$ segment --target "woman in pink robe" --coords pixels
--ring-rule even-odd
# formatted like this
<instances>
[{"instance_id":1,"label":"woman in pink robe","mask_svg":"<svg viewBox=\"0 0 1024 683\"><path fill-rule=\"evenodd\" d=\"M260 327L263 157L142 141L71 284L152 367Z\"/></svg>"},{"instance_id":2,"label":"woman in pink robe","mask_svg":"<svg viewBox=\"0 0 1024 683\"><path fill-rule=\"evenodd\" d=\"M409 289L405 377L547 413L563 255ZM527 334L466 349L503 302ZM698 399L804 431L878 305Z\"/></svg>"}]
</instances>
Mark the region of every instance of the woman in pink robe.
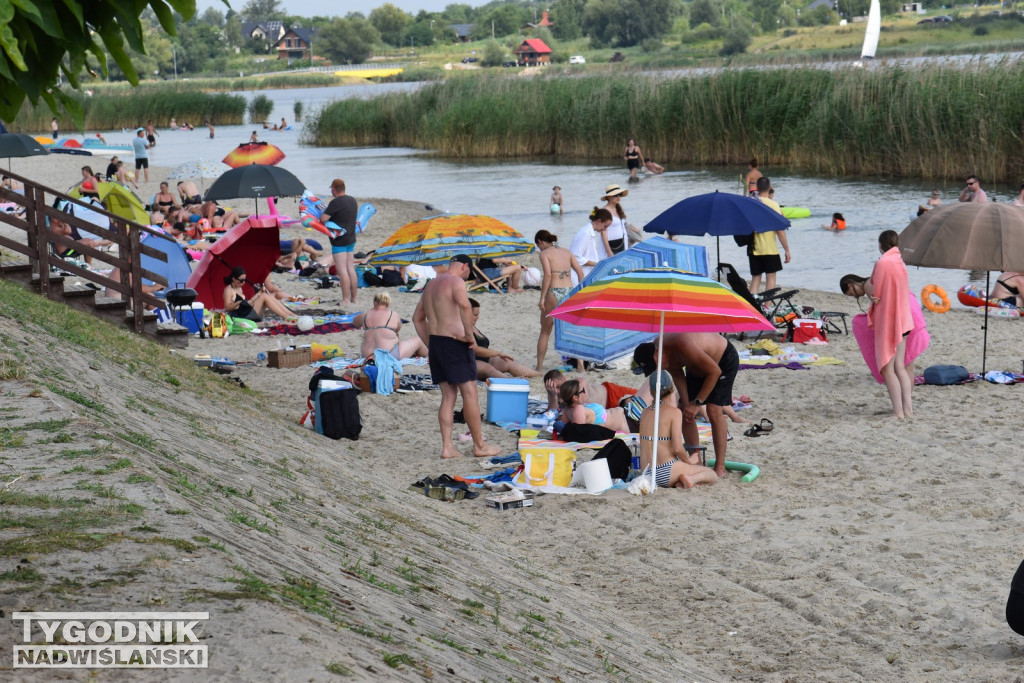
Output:
<instances>
[{"instance_id":1,"label":"woman in pink robe","mask_svg":"<svg viewBox=\"0 0 1024 683\"><path fill-rule=\"evenodd\" d=\"M898 248L898 234L890 230L882 233L879 238L879 246L882 256L876 264L870 280L857 284L840 282L844 293L855 295L862 293L867 294L872 302L867 314L868 325L873 331L874 360L886 387L897 418L912 417L912 400L913 378L907 370L907 353L908 337L915 329L912 300L907 272ZM918 347L922 341L919 334L913 346ZM927 337L922 342L927 346Z\"/></svg>"}]
</instances>

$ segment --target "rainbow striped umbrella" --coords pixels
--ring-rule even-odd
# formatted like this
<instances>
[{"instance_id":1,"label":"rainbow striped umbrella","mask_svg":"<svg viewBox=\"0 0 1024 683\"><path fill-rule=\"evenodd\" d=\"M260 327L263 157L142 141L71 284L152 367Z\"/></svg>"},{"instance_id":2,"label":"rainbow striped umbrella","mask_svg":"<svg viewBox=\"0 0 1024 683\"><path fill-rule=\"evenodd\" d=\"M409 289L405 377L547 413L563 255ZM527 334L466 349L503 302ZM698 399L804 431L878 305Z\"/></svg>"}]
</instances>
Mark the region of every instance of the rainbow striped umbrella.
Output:
<instances>
[{"instance_id":1,"label":"rainbow striped umbrella","mask_svg":"<svg viewBox=\"0 0 1024 683\"><path fill-rule=\"evenodd\" d=\"M550 314L554 318L580 325L658 333L658 364L655 397L660 395L661 362L665 332L738 332L775 329L761 313L738 295L714 280L671 268L647 268L612 275L589 284L557 306ZM655 432L660 422L660 402L655 402ZM653 466L651 472L651 489L656 489Z\"/></svg>"},{"instance_id":2,"label":"rainbow striped umbrella","mask_svg":"<svg viewBox=\"0 0 1024 683\"><path fill-rule=\"evenodd\" d=\"M438 265L448 262L453 255L462 254L475 258L484 257L490 258L529 253L534 247L532 242L510 226L492 217L481 215L446 214L417 220L407 224L395 232L376 249L370 263L374 265Z\"/></svg>"}]
</instances>

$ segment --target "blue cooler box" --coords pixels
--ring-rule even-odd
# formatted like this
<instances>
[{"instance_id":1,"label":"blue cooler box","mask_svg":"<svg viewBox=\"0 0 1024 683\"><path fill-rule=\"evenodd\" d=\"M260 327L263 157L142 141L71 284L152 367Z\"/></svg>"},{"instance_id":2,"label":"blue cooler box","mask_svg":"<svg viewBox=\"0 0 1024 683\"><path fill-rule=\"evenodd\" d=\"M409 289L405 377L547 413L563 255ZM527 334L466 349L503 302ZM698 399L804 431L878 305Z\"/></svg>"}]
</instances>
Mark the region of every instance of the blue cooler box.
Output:
<instances>
[{"instance_id":1,"label":"blue cooler box","mask_svg":"<svg viewBox=\"0 0 1024 683\"><path fill-rule=\"evenodd\" d=\"M487 395L486 420L490 422L511 422L524 423L527 418L527 410L529 390L529 383L528 379L508 378L492 378L487 381Z\"/></svg>"},{"instance_id":2,"label":"blue cooler box","mask_svg":"<svg viewBox=\"0 0 1024 683\"><path fill-rule=\"evenodd\" d=\"M189 332L194 334L200 331L197 325L202 325L205 311L204 304L200 302L194 302L190 308L185 306L176 307L172 307L171 310L174 322L187 328ZM193 310L195 314L193 317Z\"/></svg>"}]
</instances>

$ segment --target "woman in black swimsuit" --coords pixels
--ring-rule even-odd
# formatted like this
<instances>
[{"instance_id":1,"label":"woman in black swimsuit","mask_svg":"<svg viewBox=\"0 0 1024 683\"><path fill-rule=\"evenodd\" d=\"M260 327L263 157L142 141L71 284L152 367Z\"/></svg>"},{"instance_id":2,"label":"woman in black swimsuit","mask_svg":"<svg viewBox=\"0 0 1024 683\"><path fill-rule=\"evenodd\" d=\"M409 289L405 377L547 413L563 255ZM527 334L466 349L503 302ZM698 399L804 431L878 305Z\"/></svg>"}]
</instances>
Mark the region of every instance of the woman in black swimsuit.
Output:
<instances>
[{"instance_id":1,"label":"woman in black swimsuit","mask_svg":"<svg viewBox=\"0 0 1024 683\"><path fill-rule=\"evenodd\" d=\"M174 194L169 191L169 184L166 182L161 182L159 186L159 191L154 195L152 207L153 211L162 213L166 217L171 217L181 208L176 199Z\"/></svg>"},{"instance_id":2,"label":"woman in black swimsuit","mask_svg":"<svg viewBox=\"0 0 1024 683\"><path fill-rule=\"evenodd\" d=\"M251 320L255 322L262 322L262 314L266 310L289 321L297 321L297 315L265 290L256 291L251 299L246 299L244 290L247 280L246 271L240 267L235 267L228 276L224 277L225 287L223 295L224 305L224 311L234 317L239 317Z\"/></svg>"},{"instance_id":3,"label":"woman in black swimsuit","mask_svg":"<svg viewBox=\"0 0 1024 683\"><path fill-rule=\"evenodd\" d=\"M512 356L490 348L490 339L478 330L475 325L480 315L480 303L470 297L469 301L474 320L474 328L473 332L476 343L474 350L477 360L477 370L479 379L488 379L492 377L521 377L526 378L543 376L542 372L515 362Z\"/></svg>"},{"instance_id":4,"label":"woman in black swimsuit","mask_svg":"<svg viewBox=\"0 0 1024 683\"><path fill-rule=\"evenodd\" d=\"M1017 272L1003 272L996 282L990 294L990 298L1000 299L1007 303L1020 308L1024 308L1024 295L1021 294L1024 289L1024 274Z\"/></svg>"},{"instance_id":5,"label":"woman in black swimsuit","mask_svg":"<svg viewBox=\"0 0 1024 683\"><path fill-rule=\"evenodd\" d=\"M641 150L636 144L634 139L629 139L624 153L624 157L627 162L627 167L630 173L630 180L636 180L638 171L641 166L644 162Z\"/></svg>"}]
</instances>

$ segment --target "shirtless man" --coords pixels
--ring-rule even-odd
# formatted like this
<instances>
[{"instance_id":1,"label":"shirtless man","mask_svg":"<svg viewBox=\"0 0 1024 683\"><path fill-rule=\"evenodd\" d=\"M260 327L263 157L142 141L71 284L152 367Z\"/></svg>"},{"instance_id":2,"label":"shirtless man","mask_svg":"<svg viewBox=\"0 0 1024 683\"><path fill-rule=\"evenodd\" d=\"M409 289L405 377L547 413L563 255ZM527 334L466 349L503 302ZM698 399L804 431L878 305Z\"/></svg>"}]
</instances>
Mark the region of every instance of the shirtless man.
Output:
<instances>
[{"instance_id":1,"label":"shirtless man","mask_svg":"<svg viewBox=\"0 0 1024 683\"><path fill-rule=\"evenodd\" d=\"M451 258L447 272L428 281L413 316L413 322L420 340L429 348L428 358L433 382L439 384L442 396L438 415L442 441L442 458L453 458L461 455L452 441L453 414L457 396L461 393L463 401L463 414L473 440L473 454L477 457L492 457L499 454L498 449L484 442L476 385L477 373L474 351L475 341L473 333L474 322L465 284L471 273L471 259L462 253Z\"/></svg>"},{"instance_id":2,"label":"shirtless man","mask_svg":"<svg viewBox=\"0 0 1024 683\"><path fill-rule=\"evenodd\" d=\"M695 419L701 407L706 405L715 454L714 472L720 477L724 476L728 435L728 426L722 406L731 406L732 387L738 370L739 360L735 349L724 337L713 333L679 333L665 335L661 367L669 372L679 393L679 405L683 412L683 427L684 443L699 444L699 434ZM639 345L634 352L634 362L648 375L657 369L656 348L654 343L649 342Z\"/></svg>"}]
</instances>

